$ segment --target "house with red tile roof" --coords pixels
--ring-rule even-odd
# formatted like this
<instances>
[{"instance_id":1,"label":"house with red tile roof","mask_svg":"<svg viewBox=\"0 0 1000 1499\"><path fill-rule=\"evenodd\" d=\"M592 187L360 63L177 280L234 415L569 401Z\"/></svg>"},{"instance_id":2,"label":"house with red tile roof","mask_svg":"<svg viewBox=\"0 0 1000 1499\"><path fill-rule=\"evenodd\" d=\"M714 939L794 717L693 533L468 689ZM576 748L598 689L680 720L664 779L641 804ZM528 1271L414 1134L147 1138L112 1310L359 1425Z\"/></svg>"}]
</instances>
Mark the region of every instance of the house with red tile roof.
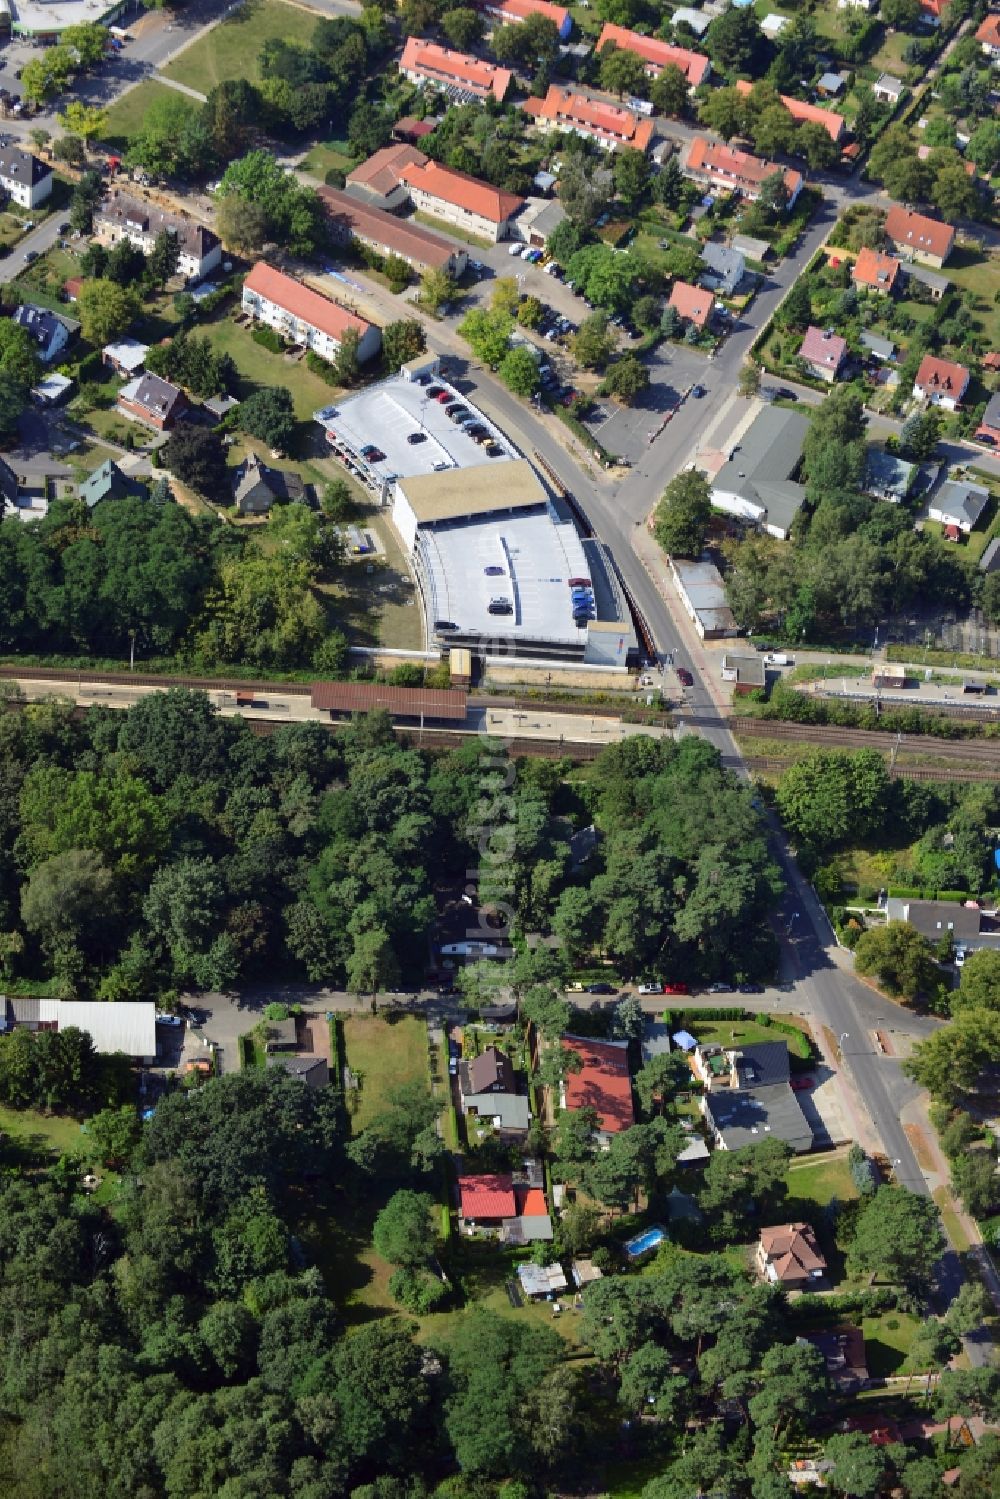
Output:
<instances>
[{"instance_id":1,"label":"house with red tile roof","mask_svg":"<svg viewBox=\"0 0 1000 1499\"><path fill-rule=\"evenodd\" d=\"M914 398L950 411L956 411L970 383L970 373L965 367L955 362L929 355L925 355L918 370L913 389Z\"/></svg>"},{"instance_id":2,"label":"house with red tile roof","mask_svg":"<svg viewBox=\"0 0 1000 1499\"><path fill-rule=\"evenodd\" d=\"M712 313L714 297L711 291L677 280L673 286L668 305L674 309L685 323L691 323L699 329L704 329L709 321Z\"/></svg>"},{"instance_id":3,"label":"house with red tile roof","mask_svg":"<svg viewBox=\"0 0 1000 1499\"><path fill-rule=\"evenodd\" d=\"M503 1219L516 1216L517 1206L513 1180L510 1174L459 1175L458 1182L461 1216L467 1223L499 1228Z\"/></svg>"},{"instance_id":4,"label":"house with red tile roof","mask_svg":"<svg viewBox=\"0 0 1000 1499\"><path fill-rule=\"evenodd\" d=\"M788 1290L806 1290L827 1274L827 1262L819 1249L813 1227L809 1223L799 1222L761 1229L756 1254L757 1270L763 1278Z\"/></svg>"},{"instance_id":5,"label":"house with red tile roof","mask_svg":"<svg viewBox=\"0 0 1000 1499\"><path fill-rule=\"evenodd\" d=\"M685 176L714 191L737 192L751 202L756 201L763 181L777 171L782 171L788 198L786 209L790 209L796 201L803 186L802 174L793 168L786 169L725 144L714 142L703 136L696 136L692 142L682 171Z\"/></svg>"},{"instance_id":6,"label":"house with red tile roof","mask_svg":"<svg viewBox=\"0 0 1000 1499\"><path fill-rule=\"evenodd\" d=\"M833 112L798 99L793 96L779 95L780 101L795 121L800 124L807 123L819 124L828 132L835 144L840 144L846 129L846 124L843 117ZM753 85L745 80L737 80L736 87L742 95L750 95Z\"/></svg>"},{"instance_id":7,"label":"house with red tile roof","mask_svg":"<svg viewBox=\"0 0 1000 1499\"><path fill-rule=\"evenodd\" d=\"M628 1043L623 1041L603 1041L567 1034L560 1039L564 1050L578 1055L583 1065L579 1072L568 1072L563 1087L562 1106L570 1111L592 1106L598 1117L597 1141L603 1147L607 1146L612 1136L630 1127L635 1121L628 1057Z\"/></svg>"},{"instance_id":8,"label":"house with red tile roof","mask_svg":"<svg viewBox=\"0 0 1000 1499\"><path fill-rule=\"evenodd\" d=\"M935 26L940 24L948 0L920 0L921 10L921 18L925 23Z\"/></svg>"},{"instance_id":9,"label":"house with red tile roof","mask_svg":"<svg viewBox=\"0 0 1000 1499\"><path fill-rule=\"evenodd\" d=\"M848 353L846 339L829 330L810 326L807 331L798 355L807 365L811 374L829 383L834 383Z\"/></svg>"},{"instance_id":10,"label":"house with red tile roof","mask_svg":"<svg viewBox=\"0 0 1000 1499\"><path fill-rule=\"evenodd\" d=\"M1000 61L1000 16L993 12L984 19L975 34L981 45L983 54L993 61Z\"/></svg>"},{"instance_id":11,"label":"house with red tile roof","mask_svg":"<svg viewBox=\"0 0 1000 1499\"><path fill-rule=\"evenodd\" d=\"M877 251L867 247L862 247L858 254L852 270L852 280L855 286L862 286L878 292L891 293L894 289L901 270L901 265L898 259L881 251Z\"/></svg>"},{"instance_id":12,"label":"house with red tile roof","mask_svg":"<svg viewBox=\"0 0 1000 1499\"><path fill-rule=\"evenodd\" d=\"M888 212L885 223L885 233L897 253L904 258L940 268L944 265L954 246L955 230L952 226L906 209L895 204Z\"/></svg>"},{"instance_id":13,"label":"house with red tile roof","mask_svg":"<svg viewBox=\"0 0 1000 1499\"><path fill-rule=\"evenodd\" d=\"M401 174L415 208L466 231L495 242L510 236L512 221L524 206L525 200L519 196L502 190L464 173L442 165L435 161L427 161L422 165L414 164L404 167Z\"/></svg>"},{"instance_id":14,"label":"house with red tile roof","mask_svg":"<svg viewBox=\"0 0 1000 1499\"><path fill-rule=\"evenodd\" d=\"M406 206L409 200L408 191L401 175L404 167L413 164L424 164L429 158L414 145L398 143L380 149L349 173L345 181L346 190L359 199L383 210L396 211Z\"/></svg>"},{"instance_id":15,"label":"house with red tile roof","mask_svg":"<svg viewBox=\"0 0 1000 1499\"><path fill-rule=\"evenodd\" d=\"M571 34L573 21L569 10L548 0L482 0L481 8L488 15L506 25L523 23L529 16L538 15L553 22L561 40L566 41Z\"/></svg>"},{"instance_id":16,"label":"house with red tile roof","mask_svg":"<svg viewBox=\"0 0 1000 1499\"><path fill-rule=\"evenodd\" d=\"M470 55L447 48L412 35L407 39L399 64L399 71L418 86L432 85L445 90L459 102L470 102L493 97L499 104L505 100L513 81L513 73L509 70Z\"/></svg>"},{"instance_id":17,"label":"house with red tile roof","mask_svg":"<svg viewBox=\"0 0 1000 1499\"><path fill-rule=\"evenodd\" d=\"M350 194L325 186L315 189L323 204L332 238L341 243L357 242L384 256L395 256L404 261L420 274L429 269L439 269L454 277L461 275L468 263L465 247L448 237L439 234L412 220L402 219L384 210L365 203Z\"/></svg>"},{"instance_id":18,"label":"house with red tile roof","mask_svg":"<svg viewBox=\"0 0 1000 1499\"><path fill-rule=\"evenodd\" d=\"M603 27L595 49L598 54L611 43L640 57L644 62L648 76L656 77L668 66L675 66L683 73L692 89L706 82L711 73L711 62L706 56L607 22Z\"/></svg>"},{"instance_id":19,"label":"house with red tile roof","mask_svg":"<svg viewBox=\"0 0 1000 1499\"><path fill-rule=\"evenodd\" d=\"M528 98L522 107L542 128L563 130L594 141L605 151L629 147L646 153L655 134L653 121L609 101L599 100L552 85L543 99Z\"/></svg>"},{"instance_id":20,"label":"house with red tile roof","mask_svg":"<svg viewBox=\"0 0 1000 1499\"><path fill-rule=\"evenodd\" d=\"M357 357L362 363L374 357L382 346L380 329L326 297L259 260L253 267L243 283L242 310L272 329L289 342L303 345L327 361L334 360L346 333L351 329L358 334Z\"/></svg>"}]
</instances>

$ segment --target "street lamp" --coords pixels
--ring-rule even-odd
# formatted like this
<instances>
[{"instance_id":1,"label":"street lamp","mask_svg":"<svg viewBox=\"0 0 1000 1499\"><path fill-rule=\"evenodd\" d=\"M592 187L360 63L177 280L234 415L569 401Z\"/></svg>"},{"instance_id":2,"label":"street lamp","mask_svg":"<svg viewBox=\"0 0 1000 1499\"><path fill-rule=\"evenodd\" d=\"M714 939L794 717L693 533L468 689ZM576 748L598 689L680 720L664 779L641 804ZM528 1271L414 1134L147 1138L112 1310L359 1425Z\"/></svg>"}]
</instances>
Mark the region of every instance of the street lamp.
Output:
<instances>
[{"instance_id":1,"label":"street lamp","mask_svg":"<svg viewBox=\"0 0 1000 1499\"><path fill-rule=\"evenodd\" d=\"M842 1058L843 1056L843 1044L845 1040L850 1038L850 1032L842 1032L838 1038L838 1050Z\"/></svg>"},{"instance_id":2,"label":"street lamp","mask_svg":"<svg viewBox=\"0 0 1000 1499\"><path fill-rule=\"evenodd\" d=\"M890 1173L896 1177L896 1169L901 1164L901 1160L897 1158L892 1160L890 1163ZM898 1181L898 1175L897 1177L897 1183Z\"/></svg>"}]
</instances>

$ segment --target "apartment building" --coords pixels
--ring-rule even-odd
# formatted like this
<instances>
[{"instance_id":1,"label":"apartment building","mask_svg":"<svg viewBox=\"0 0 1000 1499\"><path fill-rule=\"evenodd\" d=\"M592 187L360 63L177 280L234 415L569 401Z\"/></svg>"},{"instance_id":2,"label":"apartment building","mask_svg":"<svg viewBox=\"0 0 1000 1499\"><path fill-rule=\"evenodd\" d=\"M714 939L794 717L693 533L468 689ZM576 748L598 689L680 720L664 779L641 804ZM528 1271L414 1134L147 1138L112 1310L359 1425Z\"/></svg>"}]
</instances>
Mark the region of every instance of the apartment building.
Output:
<instances>
[{"instance_id":1,"label":"apartment building","mask_svg":"<svg viewBox=\"0 0 1000 1499\"><path fill-rule=\"evenodd\" d=\"M804 182L801 173L791 168L783 168L735 148L698 136L692 142L683 170L685 176L714 191L719 190L735 192L753 202L759 195L762 182L777 171L782 171L788 197L787 208L792 208L801 191Z\"/></svg>"},{"instance_id":2,"label":"apartment building","mask_svg":"<svg viewBox=\"0 0 1000 1499\"><path fill-rule=\"evenodd\" d=\"M401 175L408 188L412 202L416 208L460 229L495 242L510 237L512 221L524 206L525 200L519 196L499 189L466 174L428 160L424 165L411 164L403 168Z\"/></svg>"},{"instance_id":3,"label":"apartment building","mask_svg":"<svg viewBox=\"0 0 1000 1499\"><path fill-rule=\"evenodd\" d=\"M538 15L553 22L557 28L561 40L566 42L572 30L572 17L569 10L548 0L485 0L481 7L485 14L496 19L501 25L522 24L529 16Z\"/></svg>"},{"instance_id":4,"label":"apartment building","mask_svg":"<svg viewBox=\"0 0 1000 1499\"><path fill-rule=\"evenodd\" d=\"M317 189L326 213L332 237L343 244L353 240L384 256L394 256L403 260L419 274L431 269L439 269L454 277L461 276L467 264L467 252L461 245L411 220L401 219L389 212L362 202L350 193L323 186Z\"/></svg>"},{"instance_id":5,"label":"apartment building","mask_svg":"<svg viewBox=\"0 0 1000 1499\"><path fill-rule=\"evenodd\" d=\"M213 231L183 214L167 212L141 199L116 191L97 208L93 221L94 235L102 244L113 245L122 240L127 240L146 255L151 253L159 234L165 230L176 237L179 252L178 271L187 280L200 280L221 264L222 250L221 241Z\"/></svg>"},{"instance_id":6,"label":"apartment building","mask_svg":"<svg viewBox=\"0 0 1000 1499\"><path fill-rule=\"evenodd\" d=\"M683 73L692 89L706 82L711 72L711 61L702 54L664 42L656 38L645 36L623 27L605 23L597 43L596 52L600 53L609 43L633 53L642 59L650 76L655 78L667 67L673 65Z\"/></svg>"},{"instance_id":7,"label":"apartment building","mask_svg":"<svg viewBox=\"0 0 1000 1499\"><path fill-rule=\"evenodd\" d=\"M514 76L511 71L480 59L439 45L412 35L407 39L399 65L399 71L418 86L432 85L447 91L456 102L477 102L492 97L499 103L503 102L511 88Z\"/></svg>"},{"instance_id":8,"label":"apartment building","mask_svg":"<svg viewBox=\"0 0 1000 1499\"><path fill-rule=\"evenodd\" d=\"M242 309L291 342L303 345L323 359L334 360L347 331L353 330L359 335L358 358L362 363L377 355L381 345L381 331L335 302L261 261L256 263L244 281Z\"/></svg>"},{"instance_id":9,"label":"apartment building","mask_svg":"<svg viewBox=\"0 0 1000 1499\"><path fill-rule=\"evenodd\" d=\"M779 95L780 101L795 121L800 124L807 123L819 124L828 132L835 144L840 144L846 131L846 122L842 116L819 106L810 104L793 96ZM738 80L735 87L745 96L751 92L752 84L745 80Z\"/></svg>"},{"instance_id":10,"label":"apartment building","mask_svg":"<svg viewBox=\"0 0 1000 1499\"><path fill-rule=\"evenodd\" d=\"M616 150L625 147L647 152L654 137L654 122L609 101L599 100L551 84L544 99L527 99L523 107L540 128L564 130L595 141L603 150Z\"/></svg>"}]
</instances>

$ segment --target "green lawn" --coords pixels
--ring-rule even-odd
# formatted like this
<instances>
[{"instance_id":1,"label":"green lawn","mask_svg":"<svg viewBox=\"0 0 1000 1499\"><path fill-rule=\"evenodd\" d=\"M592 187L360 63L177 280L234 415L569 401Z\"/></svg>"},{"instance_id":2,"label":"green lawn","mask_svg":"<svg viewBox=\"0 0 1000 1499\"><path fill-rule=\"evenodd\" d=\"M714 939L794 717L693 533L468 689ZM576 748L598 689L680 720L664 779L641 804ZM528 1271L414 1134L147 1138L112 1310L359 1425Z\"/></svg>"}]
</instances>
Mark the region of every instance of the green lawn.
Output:
<instances>
[{"instance_id":1,"label":"green lawn","mask_svg":"<svg viewBox=\"0 0 1000 1499\"><path fill-rule=\"evenodd\" d=\"M980 332L991 350L1000 346L1000 257L957 245L944 266L942 273L958 287L973 294L976 303L970 309L976 331ZM956 351L956 357L961 357L960 351Z\"/></svg>"},{"instance_id":2,"label":"green lawn","mask_svg":"<svg viewBox=\"0 0 1000 1499\"><path fill-rule=\"evenodd\" d=\"M391 1017L349 1016L342 1022L347 1065L360 1080L360 1088L347 1099L353 1132L358 1133L385 1109L389 1094L403 1083L420 1082L429 1086L426 1022L416 1016L405 1015Z\"/></svg>"},{"instance_id":3,"label":"green lawn","mask_svg":"<svg viewBox=\"0 0 1000 1499\"><path fill-rule=\"evenodd\" d=\"M493 248L493 242L483 237L464 231L460 227L433 215L421 212L415 212L412 217L417 221L432 229L449 237L463 241L477 248L488 250Z\"/></svg>"},{"instance_id":4,"label":"green lawn","mask_svg":"<svg viewBox=\"0 0 1000 1499\"><path fill-rule=\"evenodd\" d=\"M150 77L118 99L109 109L107 123L102 136L102 144L122 149L137 132L144 122L149 107L159 98L175 95L177 91Z\"/></svg>"},{"instance_id":5,"label":"green lawn","mask_svg":"<svg viewBox=\"0 0 1000 1499\"><path fill-rule=\"evenodd\" d=\"M835 1197L842 1202L857 1198L858 1193L851 1177L846 1153L813 1158L790 1164L787 1175L788 1195L786 1206L793 1202L801 1204L804 1216L809 1208L825 1208ZM798 1208L788 1214L793 1219L798 1216Z\"/></svg>"},{"instance_id":6,"label":"green lawn","mask_svg":"<svg viewBox=\"0 0 1000 1499\"><path fill-rule=\"evenodd\" d=\"M698 1020L695 1015L690 1015L684 1025L700 1042L728 1047L735 1045L749 1045L785 1039L793 1053L797 1043L794 1037L775 1027L762 1024L756 1020ZM787 1021L794 1017L776 1017Z\"/></svg>"},{"instance_id":7,"label":"green lawn","mask_svg":"<svg viewBox=\"0 0 1000 1499\"><path fill-rule=\"evenodd\" d=\"M0 1156L6 1166L23 1168L46 1163L49 1157L82 1147L84 1143L80 1123L75 1119L62 1116L49 1116L30 1110L20 1111L0 1106L0 1131L4 1136Z\"/></svg>"},{"instance_id":8,"label":"green lawn","mask_svg":"<svg viewBox=\"0 0 1000 1499\"><path fill-rule=\"evenodd\" d=\"M325 180L325 176L328 171L335 168L347 173L356 165L355 158L346 152L346 142L320 142L312 147L301 163L301 170L314 176L321 181Z\"/></svg>"},{"instance_id":9,"label":"green lawn","mask_svg":"<svg viewBox=\"0 0 1000 1499\"><path fill-rule=\"evenodd\" d=\"M226 79L245 78L255 82L260 82L259 53L266 40L279 39L308 46L320 16L313 12L275 0L245 0L244 4L233 10L217 25L161 70L164 75L207 95L215 85Z\"/></svg>"},{"instance_id":10,"label":"green lawn","mask_svg":"<svg viewBox=\"0 0 1000 1499\"><path fill-rule=\"evenodd\" d=\"M889 1376L899 1371L907 1356L915 1334L922 1322L918 1317L893 1310L876 1317L866 1317L862 1321L869 1373L874 1378Z\"/></svg>"},{"instance_id":11,"label":"green lawn","mask_svg":"<svg viewBox=\"0 0 1000 1499\"><path fill-rule=\"evenodd\" d=\"M300 421L309 421L316 410L333 402L338 394L338 387L329 385L308 369L304 359L296 361L287 359L282 353L276 354L254 341L250 329L237 325L229 315L222 311L213 321L198 324L197 333L208 337L214 348L231 356L237 367L240 377L237 395L243 398L259 386L278 386L286 388L292 396L296 418Z\"/></svg>"},{"instance_id":12,"label":"green lawn","mask_svg":"<svg viewBox=\"0 0 1000 1499\"><path fill-rule=\"evenodd\" d=\"M320 591L328 596L352 644L362 646L380 645L397 649L422 649L424 645L422 615L414 585L395 532L366 495L366 499L359 502L358 524L377 534L385 550L384 557L356 559L328 584L321 585ZM321 485L333 478L345 477L342 469L331 460L323 458L303 466L305 475Z\"/></svg>"}]
</instances>

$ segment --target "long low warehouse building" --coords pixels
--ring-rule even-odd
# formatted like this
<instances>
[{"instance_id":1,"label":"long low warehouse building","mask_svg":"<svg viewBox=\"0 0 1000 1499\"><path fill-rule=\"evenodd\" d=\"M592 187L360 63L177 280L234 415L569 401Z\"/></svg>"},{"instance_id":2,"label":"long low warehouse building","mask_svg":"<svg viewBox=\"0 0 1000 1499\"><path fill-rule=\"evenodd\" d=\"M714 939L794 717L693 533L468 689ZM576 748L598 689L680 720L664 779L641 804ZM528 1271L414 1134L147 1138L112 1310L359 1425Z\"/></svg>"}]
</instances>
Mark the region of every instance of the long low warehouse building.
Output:
<instances>
[{"instance_id":1,"label":"long low warehouse building","mask_svg":"<svg viewBox=\"0 0 1000 1499\"><path fill-rule=\"evenodd\" d=\"M340 243L355 241L384 256L397 256L420 273L432 269L441 270L456 278L465 271L468 257L465 248L411 220L401 219L391 212L369 205L350 193L324 186L316 189L325 209L332 237Z\"/></svg>"}]
</instances>

